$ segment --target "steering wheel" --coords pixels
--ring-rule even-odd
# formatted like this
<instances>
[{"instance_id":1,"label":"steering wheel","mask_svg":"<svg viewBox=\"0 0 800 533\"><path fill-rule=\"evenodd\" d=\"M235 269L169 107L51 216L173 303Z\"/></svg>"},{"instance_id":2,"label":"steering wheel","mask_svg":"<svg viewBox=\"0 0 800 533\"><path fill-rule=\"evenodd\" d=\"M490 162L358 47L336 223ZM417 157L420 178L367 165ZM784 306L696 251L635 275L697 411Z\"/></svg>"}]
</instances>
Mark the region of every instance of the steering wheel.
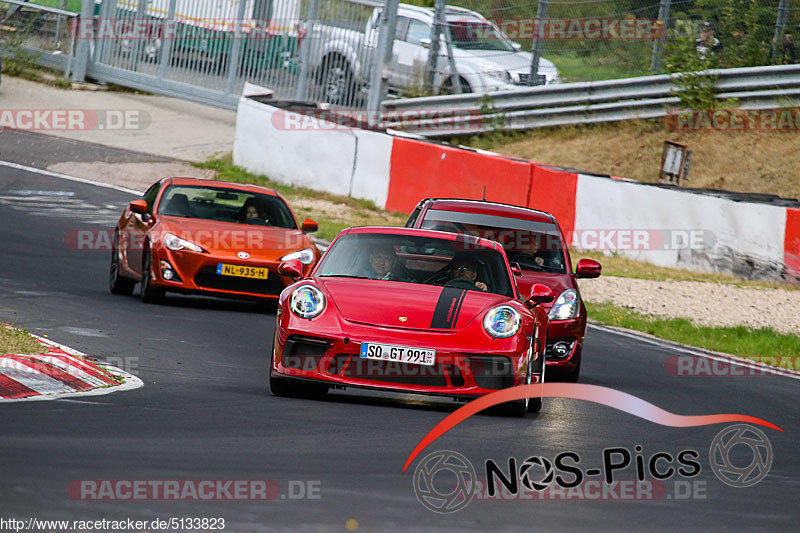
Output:
<instances>
[{"instance_id":1,"label":"steering wheel","mask_svg":"<svg viewBox=\"0 0 800 533\"><path fill-rule=\"evenodd\" d=\"M449 265L443 268L438 270L420 282L426 284L432 284L437 285L444 284L448 277Z\"/></svg>"},{"instance_id":2,"label":"steering wheel","mask_svg":"<svg viewBox=\"0 0 800 533\"><path fill-rule=\"evenodd\" d=\"M448 281L444 286L463 289L472 290L476 290L477 288L476 283L465 278L455 278Z\"/></svg>"}]
</instances>

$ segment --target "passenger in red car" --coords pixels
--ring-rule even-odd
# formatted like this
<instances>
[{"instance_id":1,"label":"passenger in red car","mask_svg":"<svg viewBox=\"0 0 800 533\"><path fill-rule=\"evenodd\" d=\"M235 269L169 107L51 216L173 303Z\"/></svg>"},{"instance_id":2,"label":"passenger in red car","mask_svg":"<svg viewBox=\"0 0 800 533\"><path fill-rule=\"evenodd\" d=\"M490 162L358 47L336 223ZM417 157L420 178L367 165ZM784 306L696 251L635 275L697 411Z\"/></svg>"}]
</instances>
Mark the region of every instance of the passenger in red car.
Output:
<instances>
[{"instance_id":1,"label":"passenger in red car","mask_svg":"<svg viewBox=\"0 0 800 533\"><path fill-rule=\"evenodd\" d=\"M485 282L477 281L477 266L473 261L466 259L454 260L450 270L450 280L447 285L463 288L474 288L486 292L488 291L488 287ZM472 287L467 286L472 285Z\"/></svg>"}]
</instances>

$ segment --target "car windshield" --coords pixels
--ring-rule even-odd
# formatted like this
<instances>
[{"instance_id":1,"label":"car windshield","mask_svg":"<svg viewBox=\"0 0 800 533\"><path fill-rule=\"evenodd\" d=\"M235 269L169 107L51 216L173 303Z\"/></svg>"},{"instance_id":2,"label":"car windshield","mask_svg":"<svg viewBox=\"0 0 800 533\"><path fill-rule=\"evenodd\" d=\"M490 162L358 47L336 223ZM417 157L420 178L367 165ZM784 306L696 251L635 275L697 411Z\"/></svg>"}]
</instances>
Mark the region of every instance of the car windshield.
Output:
<instances>
[{"instance_id":1,"label":"car windshield","mask_svg":"<svg viewBox=\"0 0 800 533\"><path fill-rule=\"evenodd\" d=\"M478 20L466 20L465 19L448 21L452 38L452 45L457 48L467 50L483 50L504 51L513 52L514 49L509 39L493 25L487 22Z\"/></svg>"},{"instance_id":2,"label":"car windshield","mask_svg":"<svg viewBox=\"0 0 800 533\"><path fill-rule=\"evenodd\" d=\"M158 214L162 215L229 222L235 223L296 229L296 223L289 208L282 199L276 196L220 187L203 186L171 185L163 194L158 209Z\"/></svg>"},{"instance_id":3,"label":"car windshield","mask_svg":"<svg viewBox=\"0 0 800 533\"><path fill-rule=\"evenodd\" d=\"M553 223L528 220L476 213L467 213L447 210L429 209L424 216L420 228L467 234L499 242L504 248L510 264L518 264L522 269L557 273L566 273L566 259L557 227Z\"/></svg>"},{"instance_id":4,"label":"car windshield","mask_svg":"<svg viewBox=\"0 0 800 533\"><path fill-rule=\"evenodd\" d=\"M339 237L327 252L315 271L317 277L339 277L384 280L407 283L457 287L469 290L477 290L513 297L513 290L508 268L502 252L476 244L473 239L462 238L456 241L428 237L388 234L364 233L353 233ZM468 283L462 278L470 278Z\"/></svg>"}]
</instances>

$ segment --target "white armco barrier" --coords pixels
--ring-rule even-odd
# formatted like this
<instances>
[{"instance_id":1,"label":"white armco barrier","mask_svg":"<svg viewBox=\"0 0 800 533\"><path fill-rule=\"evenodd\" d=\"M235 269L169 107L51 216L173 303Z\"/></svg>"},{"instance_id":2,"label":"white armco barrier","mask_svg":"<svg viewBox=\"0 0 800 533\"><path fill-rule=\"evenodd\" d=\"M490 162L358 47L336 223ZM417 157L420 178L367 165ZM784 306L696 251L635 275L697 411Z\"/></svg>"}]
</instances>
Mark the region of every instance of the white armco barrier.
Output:
<instances>
[{"instance_id":1,"label":"white armco barrier","mask_svg":"<svg viewBox=\"0 0 800 533\"><path fill-rule=\"evenodd\" d=\"M253 173L262 174L281 183L358 198L370 200L380 207L385 205L388 192L392 137L386 134L342 126L322 120L312 114L308 116L271 106L243 96L238 105L233 163Z\"/></svg>"},{"instance_id":2,"label":"white armco barrier","mask_svg":"<svg viewBox=\"0 0 800 533\"><path fill-rule=\"evenodd\" d=\"M303 119L301 115L266 105L254 100L242 97L238 107L233 162L253 173L265 175L278 182L348 196L355 160L356 138L352 131L337 129L322 130L316 129L288 129Z\"/></svg>"},{"instance_id":3,"label":"white armco barrier","mask_svg":"<svg viewBox=\"0 0 800 533\"><path fill-rule=\"evenodd\" d=\"M784 230L786 222L786 208L758 203L740 202L713 196L657 187L635 182L579 174L576 194L574 247L608 251L661 266L679 267L693 270L734 272L748 278L781 275L784 259Z\"/></svg>"},{"instance_id":4,"label":"white armco barrier","mask_svg":"<svg viewBox=\"0 0 800 533\"><path fill-rule=\"evenodd\" d=\"M485 185L496 192L498 183L509 183L504 174L511 167L516 170L513 185L522 193L517 200L513 194L506 194L505 201L555 212L575 248L615 253L657 265L701 271L727 272L751 279L800 279L800 209L754 201L742 194L739 202L723 191L717 197L712 193L661 187L638 182L590 175L529 162L530 172L496 154L482 151L461 151L455 147L434 145L422 140L412 142L401 132L390 134L349 127L319 119L323 111L312 108L301 114L265 102L257 96L270 92L265 88L249 85L239 103L233 158L235 164L284 184L374 201L379 208L410 210L421 198L457 196L466 182L479 191ZM537 190L529 199L523 192Z\"/></svg>"}]
</instances>

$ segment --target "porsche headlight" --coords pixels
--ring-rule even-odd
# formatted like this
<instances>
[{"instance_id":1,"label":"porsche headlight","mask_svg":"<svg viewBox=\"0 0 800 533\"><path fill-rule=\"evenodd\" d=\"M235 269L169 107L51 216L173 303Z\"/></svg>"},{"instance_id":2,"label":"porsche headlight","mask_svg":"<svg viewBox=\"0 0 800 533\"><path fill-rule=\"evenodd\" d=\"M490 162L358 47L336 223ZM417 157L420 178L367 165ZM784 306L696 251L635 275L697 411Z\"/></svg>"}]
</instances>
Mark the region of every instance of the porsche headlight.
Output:
<instances>
[{"instance_id":1,"label":"porsche headlight","mask_svg":"<svg viewBox=\"0 0 800 533\"><path fill-rule=\"evenodd\" d=\"M324 294L317 288L311 285L303 285L293 291L290 298L290 308L294 314L300 317L309 319L317 316L324 311L326 304L326 300Z\"/></svg>"},{"instance_id":2,"label":"porsche headlight","mask_svg":"<svg viewBox=\"0 0 800 533\"><path fill-rule=\"evenodd\" d=\"M575 318L577 315L579 307L579 298L577 292L573 289L569 289L564 291L563 291L554 303L548 314L549 318L553 320L563 320Z\"/></svg>"},{"instance_id":3,"label":"porsche headlight","mask_svg":"<svg viewBox=\"0 0 800 533\"><path fill-rule=\"evenodd\" d=\"M282 257L281 256L281 261L296 259L300 260L301 264L307 265L311 264L314 260L315 255L313 250L311 248L307 248L300 251L290 253Z\"/></svg>"},{"instance_id":4,"label":"porsche headlight","mask_svg":"<svg viewBox=\"0 0 800 533\"><path fill-rule=\"evenodd\" d=\"M171 250L176 251L187 249L196 252L204 252L203 248L192 242L181 238L168 232L164 237L163 241L166 247Z\"/></svg>"},{"instance_id":5,"label":"porsche headlight","mask_svg":"<svg viewBox=\"0 0 800 533\"><path fill-rule=\"evenodd\" d=\"M519 331L521 324L521 314L511 306L503 305L491 309L485 316L483 322L484 328L492 337L499 338L505 338L513 336Z\"/></svg>"}]
</instances>

